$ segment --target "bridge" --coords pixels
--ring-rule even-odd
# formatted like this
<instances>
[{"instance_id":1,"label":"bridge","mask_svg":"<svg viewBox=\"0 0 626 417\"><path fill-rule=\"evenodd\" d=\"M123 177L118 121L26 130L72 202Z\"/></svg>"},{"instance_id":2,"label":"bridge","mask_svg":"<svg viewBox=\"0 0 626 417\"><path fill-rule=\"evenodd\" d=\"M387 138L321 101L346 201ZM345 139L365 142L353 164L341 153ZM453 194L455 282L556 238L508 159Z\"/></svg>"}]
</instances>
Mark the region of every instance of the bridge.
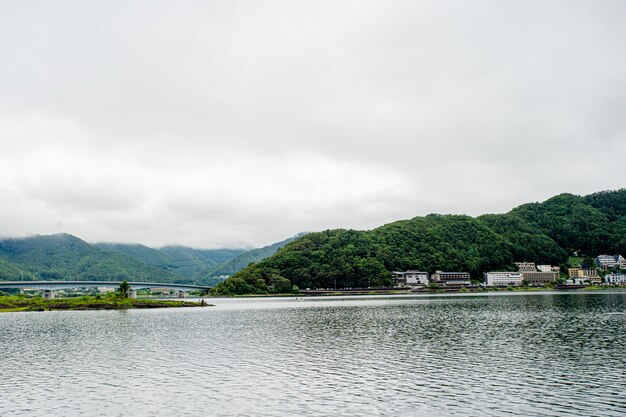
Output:
<instances>
[{"instance_id":1,"label":"bridge","mask_svg":"<svg viewBox=\"0 0 626 417\"><path fill-rule=\"evenodd\" d=\"M55 291L65 289L88 288L117 288L122 283L119 281L10 281L0 282L0 290L5 289L24 289L41 290L45 299L52 299L55 295ZM205 291L209 291L212 287L193 285L169 283L149 282L128 282L130 289L129 297L136 298L136 291L140 289L161 288L165 288L178 291L180 297L182 298L186 292L196 290Z\"/></svg>"}]
</instances>

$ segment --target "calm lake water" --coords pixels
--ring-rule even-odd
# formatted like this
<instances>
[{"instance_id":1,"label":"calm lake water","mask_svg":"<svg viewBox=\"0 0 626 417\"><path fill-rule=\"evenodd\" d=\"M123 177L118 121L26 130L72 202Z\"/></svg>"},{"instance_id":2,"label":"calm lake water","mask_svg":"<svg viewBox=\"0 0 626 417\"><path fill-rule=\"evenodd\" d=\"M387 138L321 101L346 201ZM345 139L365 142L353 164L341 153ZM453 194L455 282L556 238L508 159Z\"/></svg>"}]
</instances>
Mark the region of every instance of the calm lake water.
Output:
<instances>
[{"instance_id":1,"label":"calm lake water","mask_svg":"<svg viewBox=\"0 0 626 417\"><path fill-rule=\"evenodd\" d=\"M134 311L15 313L0 314L0 416L296 416L450 416L524 415L529 416L617 416L626 414L626 292L549 293L503 293L484 295L286 299L210 299L217 307Z\"/></svg>"}]
</instances>

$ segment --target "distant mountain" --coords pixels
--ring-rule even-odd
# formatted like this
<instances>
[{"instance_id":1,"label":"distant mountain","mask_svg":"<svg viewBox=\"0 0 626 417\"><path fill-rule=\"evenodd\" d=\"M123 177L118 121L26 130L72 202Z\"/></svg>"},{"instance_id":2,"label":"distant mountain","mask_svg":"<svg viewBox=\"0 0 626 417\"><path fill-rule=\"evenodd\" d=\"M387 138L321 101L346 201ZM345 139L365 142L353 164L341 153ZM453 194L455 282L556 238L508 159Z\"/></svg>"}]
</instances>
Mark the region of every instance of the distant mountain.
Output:
<instances>
[{"instance_id":1,"label":"distant mountain","mask_svg":"<svg viewBox=\"0 0 626 417\"><path fill-rule=\"evenodd\" d=\"M174 273L139 261L123 253L110 251L97 247L69 234L57 234L53 235L42 235L26 238L0 240L0 279L15 279L20 271L26 271L31 279L81 279L104 280L120 280L124 279L184 282L184 278Z\"/></svg>"},{"instance_id":2,"label":"distant mountain","mask_svg":"<svg viewBox=\"0 0 626 417\"><path fill-rule=\"evenodd\" d=\"M14 264L4 259L0 259L0 279L12 281L26 280L30 280L34 279L34 275L30 272L25 270Z\"/></svg>"},{"instance_id":3,"label":"distant mountain","mask_svg":"<svg viewBox=\"0 0 626 417\"><path fill-rule=\"evenodd\" d=\"M232 259L246 251L245 249L198 249L182 246L167 246L159 249L159 251L174 260L177 266L173 270L180 275L190 279L196 279L204 275L203 272L210 268L214 268Z\"/></svg>"},{"instance_id":4,"label":"distant mountain","mask_svg":"<svg viewBox=\"0 0 626 417\"><path fill-rule=\"evenodd\" d=\"M165 269L175 269L180 267L177 261L162 251L139 244L104 243L97 243L93 245L107 251L121 253L131 257L136 260L145 264Z\"/></svg>"},{"instance_id":5,"label":"distant mountain","mask_svg":"<svg viewBox=\"0 0 626 417\"><path fill-rule=\"evenodd\" d=\"M232 275L246 267L252 263L258 262L273 255L281 248L292 241L307 234L306 232L301 232L301 233L279 242L263 247L244 252L234 258L227 261L216 267L207 270L201 275L204 277L215 277L227 275Z\"/></svg>"},{"instance_id":6,"label":"distant mountain","mask_svg":"<svg viewBox=\"0 0 626 417\"><path fill-rule=\"evenodd\" d=\"M107 280L144 280L212 285L220 281L202 277L202 273L210 268L215 268L243 253L247 249L199 249L181 246L168 246L158 249L150 248L140 244L102 243L90 244L70 234L57 234L53 235L41 235L25 238L12 238L0 239L0 280L41 279L45 280L78 279Z\"/></svg>"}]
</instances>

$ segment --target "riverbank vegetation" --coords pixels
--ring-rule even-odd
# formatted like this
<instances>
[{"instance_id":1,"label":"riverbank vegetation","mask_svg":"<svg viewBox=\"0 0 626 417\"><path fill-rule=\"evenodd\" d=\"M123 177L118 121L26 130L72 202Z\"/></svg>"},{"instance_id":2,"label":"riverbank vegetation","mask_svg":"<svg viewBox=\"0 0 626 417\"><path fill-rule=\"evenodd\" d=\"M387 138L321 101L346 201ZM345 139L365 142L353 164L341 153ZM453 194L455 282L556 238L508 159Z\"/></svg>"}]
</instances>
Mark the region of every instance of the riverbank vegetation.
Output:
<instances>
[{"instance_id":1,"label":"riverbank vegetation","mask_svg":"<svg viewBox=\"0 0 626 417\"><path fill-rule=\"evenodd\" d=\"M9 296L0 296L0 312L33 311L76 310L112 310L135 309L160 308L185 307L193 307L206 306L206 303L177 300L147 300L124 298L120 297L112 293L110 293L105 296L88 296L72 298L62 298L49 300L45 300L40 297L27 297L23 295Z\"/></svg>"}]
</instances>

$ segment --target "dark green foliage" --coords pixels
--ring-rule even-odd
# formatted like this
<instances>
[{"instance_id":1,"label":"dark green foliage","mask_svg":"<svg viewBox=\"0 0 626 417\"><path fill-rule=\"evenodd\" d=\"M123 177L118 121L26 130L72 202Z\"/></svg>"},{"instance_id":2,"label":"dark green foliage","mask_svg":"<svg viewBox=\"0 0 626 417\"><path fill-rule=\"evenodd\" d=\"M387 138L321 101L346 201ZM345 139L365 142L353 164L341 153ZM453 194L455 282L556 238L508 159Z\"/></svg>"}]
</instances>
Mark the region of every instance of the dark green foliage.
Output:
<instances>
[{"instance_id":1,"label":"dark green foliage","mask_svg":"<svg viewBox=\"0 0 626 417\"><path fill-rule=\"evenodd\" d=\"M532 225L522 218L510 213L505 214L492 214L480 216L478 219L483 222L494 231L506 239L511 245L512 256L515 261L522 261L535 262L539 264L560 264L567 256L567 252L556 243L553 239L548 236L540 229Z\"/></svg>"},{"instance_id":2,"label":"dark green foliage","mask_svg":"<svg viewBox=\"0 0 626 417\"><path fill-rule=\"evenodd\" d=\"M117 294L119 298L123 298L124 299L129 297L129 293L131 289L127 281L125 280L120 283L120 284L117 290Z\"/></svg>"},{"instance_id":3,"label":"dark green foliage","mask_svg":"<svg viewBox=\"0 0 626 417\"><path fill-rule=\"evenodd\" d=\"M567 194L558 195L542 203L525 204L512 210L510 213L525 220L539 229L552 239L569 253L576 251L585 254L618 253L624 249L624 241L623 237L626 230L626 223L620 223L619 219L626 215L625 207L619 203L626 194L626 189L614 192L599 193L584 197ZM605 201L607 206L600 205ZM612 222L610 218L617 219ZM590 204L592 200L595 205Z\"/></svg>"},{"instance_id":4,"label":"dark green foliage","mask_svg":"<svg viewBox=\"0 0 626 417\"><path fill-rule=\"evenodd\" d=\"M624 217L626 214L626 189L622 188L623 189L612 191L604 191L595 193L584 197L585 202L598 209L607 215L610 220L614 221Z\"/></svg>"},{"instance_id":5,"label":"dark green foliage","mask_svg":"<svg viewBox=\"0 0 626 417\"><path fill-rule=\"evenodd\" d=\"M332 230L307 235L290 243L270 257L247 267L216 287L217 294L236 294L261 292L288 293L287 281L301 288L334 288L387 286L391 284L390 271L415 269L433 272L438 269L470 272L473 279L482 279L482 272L492 270L514 270L513 261L526 261L541 264L566 265L570 254L575 252L583 254L626 253L626 190L598 193L583 197L567 194L558 195L542 203L525 204L505 214L475 217L452 215L430 215L389 224L370 231Z\"/></svg>"}]
</instances>

